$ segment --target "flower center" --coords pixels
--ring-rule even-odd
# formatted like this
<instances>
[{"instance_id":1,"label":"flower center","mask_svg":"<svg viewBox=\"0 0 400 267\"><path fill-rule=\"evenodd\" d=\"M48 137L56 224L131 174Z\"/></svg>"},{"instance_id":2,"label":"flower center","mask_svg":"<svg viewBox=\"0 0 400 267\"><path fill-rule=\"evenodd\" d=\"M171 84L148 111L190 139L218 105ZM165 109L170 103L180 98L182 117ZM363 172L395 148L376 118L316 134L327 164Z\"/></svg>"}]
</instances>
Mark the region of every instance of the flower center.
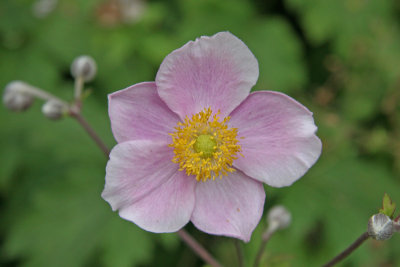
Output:
<instances>
[{"instance_id":1,"label":"flower center","mask_svg":"<svg viewBox=\"0 0 400 267\"><path fill-rule=\"evenodd\" d=\"M204 158L209 158L212 156L216 149L216 142L212 139L216 139L210 135L206 134L208 135L200 135L198 136L196 141L193 146L195 151L200 154L201 157Z\"/></svg>"},{"instance_id":2,"label":"flower center","mask_svg":"<svg viewBox=\"0 0 400 267\"><path fill-rule=\"evenodd\" d=\"M236 128L228 128L227 123L231 117L226 117L220 122L219 111L212 116L212 110L209 108L193 115L190 120L187 116L184 122L178 122L175 132L170 134L173 142L169 146L174 148L174 157L172 161L179 164L179 171L185 170L187 175L195 175L197 181L205 181L209 179L213 180L217 177L221 178L231 172L236 171L232 166L233 161L237 158L237 153L241 153L241 147L238 143Z\"/></svg>"}]
</instances>

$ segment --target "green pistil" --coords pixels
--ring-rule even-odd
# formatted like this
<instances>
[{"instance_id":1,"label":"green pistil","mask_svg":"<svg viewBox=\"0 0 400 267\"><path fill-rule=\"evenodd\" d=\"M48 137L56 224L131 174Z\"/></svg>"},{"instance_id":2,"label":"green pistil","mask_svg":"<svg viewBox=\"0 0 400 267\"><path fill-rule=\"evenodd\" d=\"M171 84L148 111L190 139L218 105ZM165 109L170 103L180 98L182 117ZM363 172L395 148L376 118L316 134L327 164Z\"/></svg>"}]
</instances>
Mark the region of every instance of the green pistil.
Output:
<instances>
[{"instance_id":1,"label":"green pistil","mask_svg":"<svg viewBox=\"0 0 400 267\"><path fill-rule=\"evenodd\" d=\"M197 153L203 152L201 156L203 158L208 158L212 156L215 151L216 143L211 135L199 135L194 145L194 148Z\"/></svg>"}]
</instances>

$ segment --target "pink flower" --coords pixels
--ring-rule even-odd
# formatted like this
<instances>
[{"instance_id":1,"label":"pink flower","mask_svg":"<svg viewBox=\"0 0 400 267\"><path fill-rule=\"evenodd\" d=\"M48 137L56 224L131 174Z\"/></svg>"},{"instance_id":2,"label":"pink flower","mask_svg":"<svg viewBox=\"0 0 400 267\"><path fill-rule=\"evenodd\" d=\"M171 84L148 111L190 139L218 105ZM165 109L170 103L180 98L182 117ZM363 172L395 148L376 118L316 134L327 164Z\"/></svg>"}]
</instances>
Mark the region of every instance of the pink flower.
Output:
<instances>
[{"instance_id":1,"label":"pink flower","mask_svg":"<svg viewBox=\"0 0 400 267\"><path fill-rule=\"evenodd\" d=\"M140 83L109 95L109 112L113 134L118 143L112 150L106 170L106 183L102 196L122 218L133 222L145 230L158 233L177 231L190 221L199 229L210 234L230 236L249 242L252 232L262 216L265 194L262 182L275 187L288 186L301 177L317 160L321 152L321 142L315 134L317 129L310 111L292 98L279 92L266 91L250 92L258 77L258 64L255 57L243 42L228 32L220 32L211 37L202 37L174 51L165 58L158 71L155 82Z\"/></svg>"}]
</instances>

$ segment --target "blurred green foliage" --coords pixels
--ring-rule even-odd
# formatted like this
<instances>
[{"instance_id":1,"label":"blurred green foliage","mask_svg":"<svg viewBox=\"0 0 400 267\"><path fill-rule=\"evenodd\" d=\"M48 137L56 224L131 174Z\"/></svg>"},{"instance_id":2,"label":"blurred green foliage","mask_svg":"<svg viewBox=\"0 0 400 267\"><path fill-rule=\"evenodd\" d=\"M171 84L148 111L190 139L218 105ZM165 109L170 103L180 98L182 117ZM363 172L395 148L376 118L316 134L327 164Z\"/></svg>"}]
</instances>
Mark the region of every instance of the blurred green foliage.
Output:
<instances>
[{"instance_id":1,"label":"blurred green foliage","mask_svg":"<svg viewBox=\"0 0 400 267\"><path fill-rule=\"evenodd\" d=\"M154 79L158 66L168 53L199 36L228 30L243 40L257 57L260 67L260 78L254 90L273 90L285 92L303 103L313 111L324 147L321 158L305 177L289 188L267 188L266 212L273 204L284 204L293 214L293 223L290 228L276 234L268 245L263 264L270 266L318 266L339 252L365 231L368 217L378 212L383 194L387 192L395 202L400 202L400 67L400 4L394 0L287 0L283 1L241 0L199 0L143 1L129 12L128 1L110 0L54 1L54 8L40 9L40 0L1 0L0 6L0 84L3 88L10 80L23 80L66 99L71 99L73 83L68 66L77 55L88 54L95 58L99 69L97 78L87 86L94 89L84 104L84 114L110 147L114 145L107 114L107 94L135 83ZM201 261L172 234L153 235L119 218L100 197L104 182L106 159L78 125L70 119L54 122L42 117L38 100L32 109L22 114L11 113L4 108L0 108L1 136L0 170L0 266L202 266ZM400 237L396 235L386 243L370 240L345 261L343 266L398 266L400 262ZM189 225L188 230L227 266L237 266L234 246L230 239L211 236L201 233ZM255 256L266 223L264 218L253 233L252 241L244 246L246 261L249 266Z\"/></svg>"}]
</instances>

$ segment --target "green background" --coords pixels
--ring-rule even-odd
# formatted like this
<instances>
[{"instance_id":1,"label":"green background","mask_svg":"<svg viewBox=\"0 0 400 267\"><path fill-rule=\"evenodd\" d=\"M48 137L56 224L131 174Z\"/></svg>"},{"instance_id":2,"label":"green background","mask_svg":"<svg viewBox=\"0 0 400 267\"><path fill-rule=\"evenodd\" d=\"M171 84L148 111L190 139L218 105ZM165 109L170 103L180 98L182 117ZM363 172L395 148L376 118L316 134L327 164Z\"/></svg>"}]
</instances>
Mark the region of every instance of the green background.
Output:
<instances>
[{"instance_id":1,"label":"green background","mask_svg":"<svg viewBox=\"0 0 400 267\"><path fill-rule=\"evenodd\" d=\"M301 180L286 188L266 188L267 198L264 217L254 232L250 243L243 245L247 266L251 265L260 242L261 234L266 226L265 214L272 205L283 204L293 213L292 226L272 236L263 260L263 266L319 266L338 253L366 230L368 218L378 211L384 191L400 202L400 3L394 0L271 0L199 0L143 1L145 7L135 16L124 13L128 8L117 1L83 0L60 0L49 14L38 14L32 11L38 1L18 0L0 0L0 86L4 88L10 80L22 80L68 100L72 99L73 80L68 69L73 59L82 54L90 54L98 63L98 76L86 86L92 93L84 102L83 114L110 147L115 145L107 113L107 94L141 81L152 81L163 58L173 50L200 36L228 30L244 41L259 60L260 76L254 90L274 90L283 92L297 99L313 111L323 149L322 157ZM202 262L172 234L151 234L118 217L100 196L104 183L106 159L75 121L69 118L56 122L46 119L40 112L42 101L37 101L30 110L19 114L0 108L0 266L78 266L122 267L135 266L203 266ZM400 266L400 237L397 233L391 240L384 242L369 240L340 266ZM212 236L199 232L190 223L186 228L226 266L237 266L234 244L230 238Z\"/></svg>"}]
</instances>

